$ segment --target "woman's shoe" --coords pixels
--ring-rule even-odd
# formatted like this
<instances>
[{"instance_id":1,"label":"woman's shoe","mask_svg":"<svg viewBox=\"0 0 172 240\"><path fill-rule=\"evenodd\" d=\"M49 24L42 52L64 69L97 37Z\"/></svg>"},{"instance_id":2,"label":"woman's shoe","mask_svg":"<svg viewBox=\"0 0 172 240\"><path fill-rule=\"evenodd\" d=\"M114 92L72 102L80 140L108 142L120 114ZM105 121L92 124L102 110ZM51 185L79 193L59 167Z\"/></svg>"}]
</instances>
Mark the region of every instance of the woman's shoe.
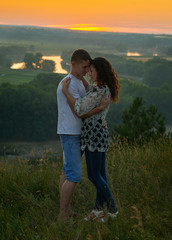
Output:
<instances>
[{"instance_id":1,"label":"woman's shoe","mask_svg":"<svg viewBox=\"0 0 172 240\"><path fill-rule=\"evenodd\" d=\"M101 222L103 222L103 223L107 222L109 218L114 219L116 218L119 213L118 210L116 213L112 213L108 212L109 213L105 214L105 216L101 218Z\"/></svg>"},{"instance_id":2,"label":"woman's shoe","mask_svg":"<svg viewBox=\"0 0 172 240\"><path fill-rule=\"evenodd\" d=\"M96 210L92 210L90 214L86 217L84 219L85 221L94 220L98 218L102 218L104 215L104 213L101 209L100 211Z\"/></svg>"}]
</instances>

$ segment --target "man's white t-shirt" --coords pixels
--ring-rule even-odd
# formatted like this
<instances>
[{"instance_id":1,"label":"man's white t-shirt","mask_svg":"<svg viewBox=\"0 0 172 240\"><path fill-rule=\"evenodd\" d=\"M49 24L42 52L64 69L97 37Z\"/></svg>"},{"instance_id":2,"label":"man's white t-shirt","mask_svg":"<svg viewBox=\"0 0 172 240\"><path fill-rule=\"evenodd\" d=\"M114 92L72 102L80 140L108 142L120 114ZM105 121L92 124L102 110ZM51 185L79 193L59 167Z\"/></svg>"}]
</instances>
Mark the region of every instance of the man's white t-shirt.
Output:
<instances>
[{"instance_id":1,"label":"man's white t-shirt","mask_svg":"<svg viewBox=\"0 0 172 240\"><path fill-rule=\"evenodd\" d=\"M76 135L81 134L81 119L76 116L72 111L69 105L65 96L62 91L62 88L61 83L63 80L63 78L59 85L57 89L57 93L58 113L58 122L57 133L60 134L72 134ZM85 88L81 80L80 80L75 77L70 73L64 78L70 77L71 79L71 81L68 90L74 98L84 97L86 92Z\"/></svg>"}]
</instances>

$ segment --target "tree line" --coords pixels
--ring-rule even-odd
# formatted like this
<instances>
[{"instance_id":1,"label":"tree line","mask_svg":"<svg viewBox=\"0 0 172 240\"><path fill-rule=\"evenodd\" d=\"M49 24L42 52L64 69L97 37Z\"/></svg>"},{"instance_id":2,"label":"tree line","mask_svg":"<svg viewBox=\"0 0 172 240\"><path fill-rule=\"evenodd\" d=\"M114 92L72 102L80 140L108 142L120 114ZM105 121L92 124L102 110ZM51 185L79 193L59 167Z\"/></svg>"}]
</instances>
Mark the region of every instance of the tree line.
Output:
<instances>
[{"instance_id":1,"label":"tree line","mask_svg":"<svg viewBox=\"0 0 172 240\"><path fill-rule=\"evenodd\" d=\"M0 90L0 139L7 140L25 140L29 141L34 140L39 140L54 139L57 137L56 132L57 111L56 94L56 88L58 84L61 79L61 76L57 74L39 74L33 81L27 84L20 85L16 86L8 83L2 83Z\"/></svg>"},{"instance_id":2,"label":"tree line","mask_svg":"<svg viewBox=\"0 0 172 240\"><path fill-rule=\"evenodd\" d=\"M159 87L165 84L172 88L172 61L167 60L159 57L155 57L145 62L133 60L134 59L126 59L126 57L112 55L108 54L104 54L103 56L107 58L112 64L119 76L124 75L139 78L142 83L146 84L151 87ZM62 53L62 57L63 61L62 64L63 68L67 70L68 71L70 70L69 59L70 54L71 55L72 51L65 51ZM99 53L94 53L90 55L93 57L93 58L100 55Z\"/></svg>"},{"instance_id":3,"label":"tree line","mask_svg":"<svg viewBox=\"0 0 172 240\"><path fill-rule=\"evenodd\" d=\"M38 141L52 139L57 139L56 129L57 131L57 105L56 90L60 81L64 76L63 74L47 73L41 73L32 81L26 84L14 86L8 83L2 83L0 90L0 140L17 140ZM172 123L172 110L171 106L172 98L172 90L164 87L158 88L152 88L145 85L128 80L120 80L121 88L119 103L117 104L111 104L107 119L109 130L113 131L115 124L122 124L122 115L123 111L129 109L136 97L142 97L145 102L145 106L148 107L152 103L157 109L166 119L166 123Z\"/></svg>"},{"instance_id":4,"label":"tree line","mask_svg":"<svg viewBox=\"0 0 172 240\"><path fill-rule=\"evenodd\" d=\"M29 49L28 48L24 46L14 45L10 45L12 46L1 46L0 49L0 67L3 67L10 68L13 62L19 62L23 60L24 56L28 50L30 50L29 51L33 50L33 46L30 46Z\"/></svg>"},{"instance_id":5,"label":"tree line","mask_svg":"<svg viewBox=\"0 0 172 240\"><path fill-rule=\"evenodd\" d=\"M26 53L23 60L25 64L25 68L27 69L34 70L39 70L53 72L55 69L55 62L52 60L48 60L41 58L43 57L42 53L35 53L37 54L30 53Z\"/></svg>"}]
</instances>

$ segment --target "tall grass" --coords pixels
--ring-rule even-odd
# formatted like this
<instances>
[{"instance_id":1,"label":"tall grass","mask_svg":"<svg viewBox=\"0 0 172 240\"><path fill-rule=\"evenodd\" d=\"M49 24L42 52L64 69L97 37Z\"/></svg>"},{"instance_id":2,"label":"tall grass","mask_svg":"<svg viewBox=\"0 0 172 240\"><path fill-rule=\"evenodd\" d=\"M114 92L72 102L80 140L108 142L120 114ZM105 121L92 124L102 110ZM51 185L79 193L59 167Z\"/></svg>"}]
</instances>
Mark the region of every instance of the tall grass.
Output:
<instances>
[{"instance_id":1,"label":"tall grass","mask_svg":"<svg viewBox=\"0 0 172 240\"><path fill-rule=\"evenodd\" d=\"M110 186L118 207L120 214L115 220L110 220L105 224L98 221L86 222L83 219L93 207L95 196L95 191L94 187L87 178L86 173L86 167L84 158L82 164L83 173L81 182L77 187L73 197L72 204L73 209L81 215L75 219L71 218L69 222L64 224L59 218L59 182L62 166L61 161L52 162L43 156L42 160L36 165L31 165L26 161L17 160L17 163L7 162L1 161L0 174L0 240L20 240L34 240L38 239L45 240L84 240L82 239L91 240L131 240L152 240L171 239L170 224L170 166L172 158L172 140L167 140L161 139L155 142L151 142L141 147L128 146L127 143L121 144L114 141L111 145L107 154L107 172Z\"/></svg>"}]
</instances>

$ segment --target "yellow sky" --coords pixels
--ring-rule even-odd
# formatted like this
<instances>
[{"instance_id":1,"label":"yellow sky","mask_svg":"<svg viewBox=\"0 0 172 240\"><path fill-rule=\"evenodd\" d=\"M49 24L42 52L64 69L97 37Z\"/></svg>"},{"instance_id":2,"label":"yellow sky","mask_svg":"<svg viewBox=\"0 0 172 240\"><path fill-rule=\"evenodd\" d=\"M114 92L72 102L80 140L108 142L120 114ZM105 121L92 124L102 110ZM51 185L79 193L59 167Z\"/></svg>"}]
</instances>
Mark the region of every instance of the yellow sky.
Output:
<instances>
[{"instance_id":1,"label":"yellow sky","mask_svg":"<svg viewBox=\"0 0 172 240\"><path fill-rule=\"evenodd\" d=\"M138 32L168 33L172 34L172 0L103 0L105 1L97 0L47 0L49 1L41 0L3 0L0 5L0 24L23 25L51 26L55 26L67 28L83 28L83 26L90 27L90 30L96 30L95 27L101 27L100 30L107 31ZM78 24L85 24L87 25L78 26Z\"/></svg>"}]
</instances>

